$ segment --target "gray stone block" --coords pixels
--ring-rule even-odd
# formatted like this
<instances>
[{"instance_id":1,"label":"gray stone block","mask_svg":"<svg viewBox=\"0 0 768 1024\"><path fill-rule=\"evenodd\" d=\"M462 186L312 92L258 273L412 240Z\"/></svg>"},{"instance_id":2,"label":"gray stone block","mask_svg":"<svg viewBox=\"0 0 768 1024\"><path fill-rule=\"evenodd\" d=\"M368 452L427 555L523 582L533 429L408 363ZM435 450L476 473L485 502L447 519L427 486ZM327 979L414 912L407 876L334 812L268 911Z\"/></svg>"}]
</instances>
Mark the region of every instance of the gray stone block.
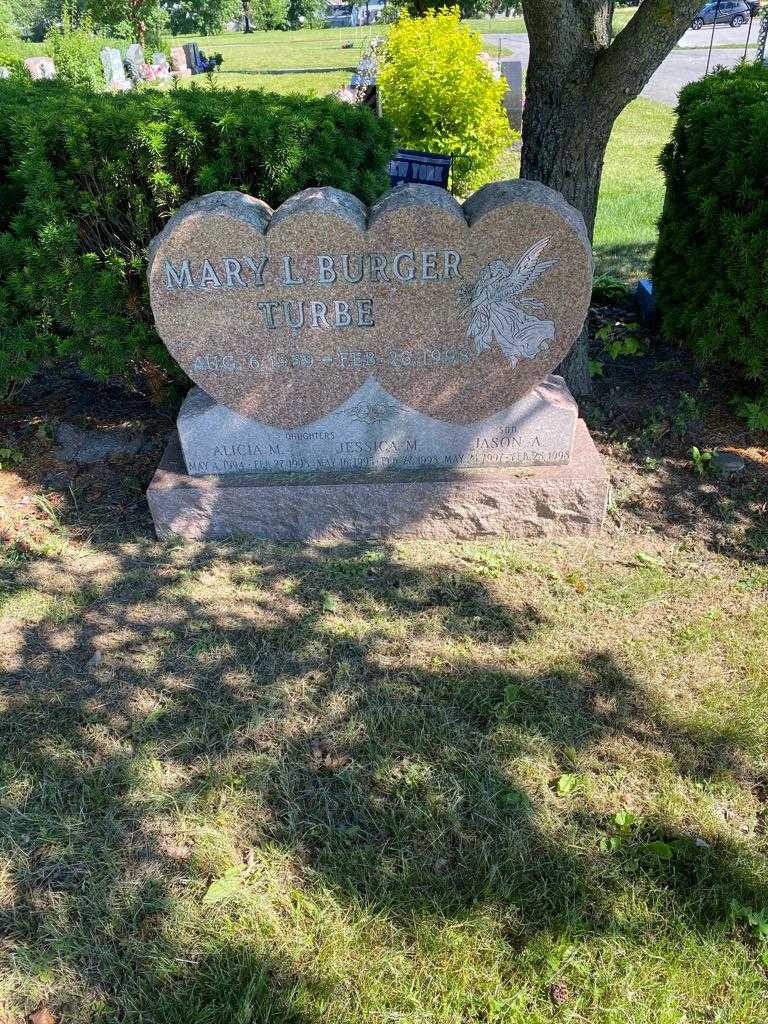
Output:
<instances>
[{"instance_id":1,"label":"gray stone block","mask_svg":"<svg viewBox=\"0 0 768 1024\"><path fill-rule=\"evenodd\" d=\"M504 411L473 424L455 424L425 415L395 400L372 378L331 413L305 426L285 429L256 422L220 404L198 388L191 389L178 416L177 429L188 473L193 476L236 473L259 474L281 472L330 474L431 468L554 465L568 463L578 414L577 406L562 377L551 375Z\"/></svg>"},{"instance_id":2,"label":"gray stone block","mask_svg":"<svg viewBox=\"0 0 768 1024\"><path fill-rule=\"evenodd\" d=\"M102 462L113 456L132 455L141 451L145 444L144 435L120 430L89 430L81 429L67 423L61 423L56 431L55 438L59 446L54 453L54 457L61 461L73 461L92 464Z\"/></svg>"},{"instance_id":3,"label":"gray stone block","mask_svg":"<svg viewBox=\"0 0 768 1024\"><path fill-rule=\"evenodd\" d=\"M504 98L503 104L507 114L510 126L513 130L520 132L522 128L523 94L522 62L518 60L501 60L501 72L507 83L508 88Z\"/></svg>"},{"instance_id":4,"label":"gray stone block","mask_svg":"<svg viewBox=\"0 0 768 1024\"><path fill-rule=\"evenodd\" d=\"M307 480L306 475L278 474L271 476L235 475L192 477L186 473L178 436L174 434L146 495L159 537L176 535L195 540L223 539L244 536L280 541L371 539L406 537L462 540L480 536L541 537L557 535L592 535L601 529L608 501L609 481L601 459L582 420L578 420L571 461L568 465L519 469L424 470L407 474L372 474L368 478Z\"/></svg>"}]
</instances>

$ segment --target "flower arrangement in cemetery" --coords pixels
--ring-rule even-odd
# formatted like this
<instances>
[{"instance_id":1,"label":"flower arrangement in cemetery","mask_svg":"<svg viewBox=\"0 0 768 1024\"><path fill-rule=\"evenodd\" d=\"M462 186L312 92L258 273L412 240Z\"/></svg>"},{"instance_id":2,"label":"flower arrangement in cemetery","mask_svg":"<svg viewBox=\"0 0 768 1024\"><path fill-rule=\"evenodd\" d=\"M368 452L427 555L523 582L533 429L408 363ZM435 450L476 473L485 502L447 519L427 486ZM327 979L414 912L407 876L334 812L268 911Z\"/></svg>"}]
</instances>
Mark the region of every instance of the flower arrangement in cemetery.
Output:
<instances>
[{"instance_id":1,"label":"flower arrangement in cemetery","mask_svg":"<svg viewBox=\"0 0 768 1024\"><path fill-rule=\"evenodd\" d=\"M451 155L453 159L452 191L462 194L481 184L491 176L500 155L511 139L508 120L502 105L507 83L495 78L492 69L480 57L483 47L481 36L461 24L459 7L428 11L423 17L414 18L405 13L392 27L382 52L383 60L378 80L384 113L392 120L400 144L406 147Z\"/></svg>"}]
</instances>

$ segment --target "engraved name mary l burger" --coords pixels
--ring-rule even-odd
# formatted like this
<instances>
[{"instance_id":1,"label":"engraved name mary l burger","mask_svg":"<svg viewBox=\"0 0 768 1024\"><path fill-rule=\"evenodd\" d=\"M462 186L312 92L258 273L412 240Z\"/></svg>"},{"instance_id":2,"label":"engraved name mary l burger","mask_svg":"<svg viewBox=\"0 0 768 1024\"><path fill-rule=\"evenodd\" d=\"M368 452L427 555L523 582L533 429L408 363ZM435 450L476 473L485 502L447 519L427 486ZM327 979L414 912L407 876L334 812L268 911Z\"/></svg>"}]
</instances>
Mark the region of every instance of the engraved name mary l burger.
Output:
<instances>
[{"instance_id":1,"label":"engraved name mary l burger","mask_svg":"<svg viewBox=\"0 0 768 1024\"><path fill-rule=\"evenodd\" d=\"M555 325L553 321L539 318L527 311L535 309L544 310L543 304L523 294L539 277L556 264L557 260L539 260L540 255L549 242L550 238L541 238L529 248L514 267L501 259L492 261L481 270L474 285L460 288L457 299L461 314L471 316L466 336L473 341L478 354L489 349L495 342L514 367L522 359L533 359L555 339Z\"/></svg>"}]
</instances>

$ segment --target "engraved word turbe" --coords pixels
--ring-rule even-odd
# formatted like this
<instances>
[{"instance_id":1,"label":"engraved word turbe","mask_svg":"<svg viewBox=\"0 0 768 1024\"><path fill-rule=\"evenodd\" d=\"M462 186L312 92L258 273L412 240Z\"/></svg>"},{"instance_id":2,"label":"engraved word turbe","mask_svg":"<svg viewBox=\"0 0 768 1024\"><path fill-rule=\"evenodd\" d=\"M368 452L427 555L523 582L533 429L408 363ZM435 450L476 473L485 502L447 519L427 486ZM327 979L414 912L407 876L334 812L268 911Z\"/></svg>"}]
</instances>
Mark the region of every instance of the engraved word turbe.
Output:
<instances>
[{"instance_id":1,"label":"engraved word turbe","mask_svg":"<svg viewBox=\"0 0 768 1024\"><path fill-rule=\"evenodd\" d=\"M167 348L194 381L218 403L260 423L286 429L314 423L341 406L369 380L379 389L365 408L355 406L346 413L374 423L386 417L388 407L379 392L416 412L448 423L469 424L491 417L524 396L560 363L583 326L591 292L591 249L582 218L559 194L537 183L518 180L487 185L461 205L443 189L422 185L400 185L368 209L356 197L332 188L305 189L274 211L259 200L234 192L213 193L184 205L152 243L148 271L151 301L157 328Z\"/></svg>"}]
</instances>

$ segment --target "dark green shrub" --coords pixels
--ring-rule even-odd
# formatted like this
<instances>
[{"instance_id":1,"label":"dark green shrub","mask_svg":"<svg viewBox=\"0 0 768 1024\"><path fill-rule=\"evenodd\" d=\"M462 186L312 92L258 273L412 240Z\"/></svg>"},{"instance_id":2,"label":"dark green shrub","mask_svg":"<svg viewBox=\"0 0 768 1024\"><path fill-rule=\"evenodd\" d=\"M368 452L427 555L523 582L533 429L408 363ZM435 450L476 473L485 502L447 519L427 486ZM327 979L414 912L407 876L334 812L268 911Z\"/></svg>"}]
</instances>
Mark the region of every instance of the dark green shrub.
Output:
<instances>
[{"instance_id":1,"label":"dark green shrub","mask_svg":"<svg viewBox=\"0 0 768 1024\"><path fill-rule=\"evenodd\" d=\"M174 35L216 35L223 31L225 22L238 18L243 12L242 0L162 0L163 9L167 11L170 32Z\"/></svg>"},{"instance_id":2,"label":"dark green shrub","mask_svg":"<svg viewBox=\"0 0 768 1024\"><path fill-rule=\"evenodd\" d=\"M284 30L289 27L289 0L251 0L251 25L255 31Z\"/></svg>"},{"instance_id":3,"label":"dark green shrub","mask_svg":"<svg viewBox=\"0 0 768 1024\"><path fill-rule=\"evenodd\" d=\"M768 68L746 64L733 71L721 71L682 89L673 136L660 158L667 186L653 273L662 327L666 334L690 347L700 362L748 382L753 394L768 396Z\"/></svg>"},{"instance_id":4,"label":"dark green shrub","mask_svg":"<svg viewBox=\"0 0 768 1024\"><path fill-rule=\"evenodd\" d=\"M125 95L96 94L54 82L20 83L0 81L0 390L29 375L42 360L54 355L69 355L94 374L111 376L143 369L155 380L179 374L154 330L145 283L146 247L176 208L194 196L221 189L240 189L277 206L295 191L315 185L334 185L371 202L389 185L385 167L393 149L390 128L366 110L326 99L276 95L260 91L226 91L195 87L164 92L147 90Z\"/></svg>"}]
</instances>

